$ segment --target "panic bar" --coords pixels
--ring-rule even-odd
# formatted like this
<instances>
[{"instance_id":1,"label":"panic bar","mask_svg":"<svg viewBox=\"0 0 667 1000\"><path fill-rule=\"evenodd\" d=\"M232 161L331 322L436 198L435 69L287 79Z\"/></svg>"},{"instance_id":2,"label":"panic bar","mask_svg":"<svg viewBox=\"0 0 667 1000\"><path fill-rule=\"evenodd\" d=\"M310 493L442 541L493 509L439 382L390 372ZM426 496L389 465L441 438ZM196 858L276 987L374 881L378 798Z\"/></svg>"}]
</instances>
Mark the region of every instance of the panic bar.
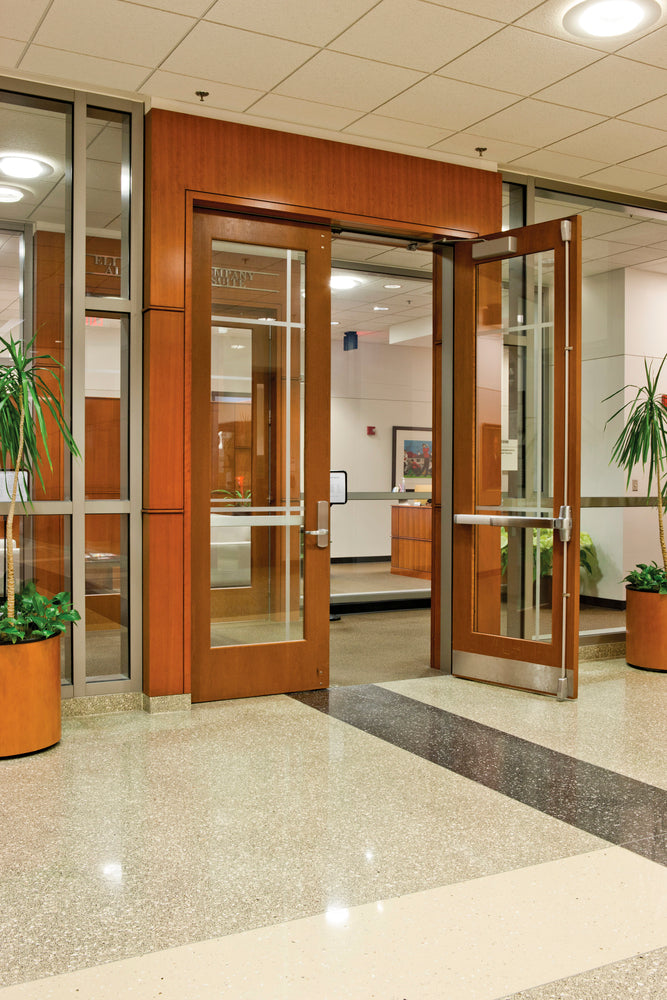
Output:
<instances>
[{"instance_id":1,"label":"panic bar","mask_svg":"<svg viewBox=\"0 0 667 1000\"><path fill-rule=\"evenodd\" d=\"M464 525L478 525L500 527L534 527L544 529L559 530L560 540L564 542L570 542L572 534L572 512L570 506L561 506L558 518L540 517L531 517L518 515L494 514L489 515L473 514L454 514L454 523Z\"/></svg>"}]
</instances>

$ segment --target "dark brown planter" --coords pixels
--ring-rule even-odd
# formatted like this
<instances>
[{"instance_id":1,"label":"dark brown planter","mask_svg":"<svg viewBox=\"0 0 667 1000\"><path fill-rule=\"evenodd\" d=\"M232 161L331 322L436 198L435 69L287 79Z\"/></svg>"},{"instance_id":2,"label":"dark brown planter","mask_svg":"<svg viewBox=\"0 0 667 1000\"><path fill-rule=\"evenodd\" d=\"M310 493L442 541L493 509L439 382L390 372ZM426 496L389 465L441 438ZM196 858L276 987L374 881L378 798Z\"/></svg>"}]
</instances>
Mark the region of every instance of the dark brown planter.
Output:
<instances>
[{"instance_id":1,"label":"dark brown planter","mask_svg":"<svg viewBox=\"0 0 667 1000\"><path fill-rule=\"evenodd\" d=\"M61 734L60 634L41 641L11 645L0 645L0 758L28 753L51 746L59 741Z\"/></svg>"},{"instance_id":2,"label":"dark brown planter","mask_svg":"<svg viewBox=\"0 0 667 1000\"><path fill-rule=\"evenodd\" d=\"M638 591L626 587L626 660L630 665L658 671L667 671L667 595Z\"/></svg>"}]
</instances>

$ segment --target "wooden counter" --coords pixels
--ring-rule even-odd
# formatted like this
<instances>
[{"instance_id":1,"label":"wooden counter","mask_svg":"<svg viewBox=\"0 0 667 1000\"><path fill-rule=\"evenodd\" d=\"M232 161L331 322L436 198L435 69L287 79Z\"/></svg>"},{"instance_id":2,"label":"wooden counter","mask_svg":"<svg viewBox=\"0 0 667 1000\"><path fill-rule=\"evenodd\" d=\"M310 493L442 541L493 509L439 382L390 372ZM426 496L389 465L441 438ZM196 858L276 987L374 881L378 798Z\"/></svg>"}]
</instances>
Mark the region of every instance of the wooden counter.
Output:
<instances>
[{"instance_id":1,"label":"wooden counter","mask_svg":"<svg viewBox=\"0 0 667 1000\"><path fill-rule=\"evenodd\" d=\"M423 506L397 505L391 507L391 573L424 579L431 579L432 506L428 504Z\"/></svg>"}]
</instances>

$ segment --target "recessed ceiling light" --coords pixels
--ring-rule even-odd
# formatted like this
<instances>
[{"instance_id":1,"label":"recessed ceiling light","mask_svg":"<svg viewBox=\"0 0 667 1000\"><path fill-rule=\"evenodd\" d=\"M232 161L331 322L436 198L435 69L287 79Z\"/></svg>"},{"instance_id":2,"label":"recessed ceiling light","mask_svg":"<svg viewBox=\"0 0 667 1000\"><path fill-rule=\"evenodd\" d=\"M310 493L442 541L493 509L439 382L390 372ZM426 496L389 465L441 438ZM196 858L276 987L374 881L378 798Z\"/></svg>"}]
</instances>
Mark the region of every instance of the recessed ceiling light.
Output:
<instances>
[{"instance_id":1,"label":"recessed ceiling light","mask_svg":"<svg viewBox=\"0 0 667 1000\"><path fill-rule=\"evenodd\" d=\"M0 202L5 203L12 203L20 201L24 197L24 193L18 189L12 187L0 186Z\"/></svg>"},{"instance_id":2,"label":"recessed ceiling light","mask_svg":"<svg viewBox=\"0 0 667 1000\"><path fill-rule=\"evenodd\" d=\"M235 344L231 344L230 347L231 349L238 350L245 349L245 345L236 343Z\"/></svg>"},{"instance_id":3,"label":"recessed ceiling light","mask_svg":"<svg viewBox=\"0 0 667 1000\"><path fill-rule=\"evenodd\" d=\"M567 31L580 37L598 37L603 38L621 36L649 26L657 21L663 12L657 0L585 0L569 9L563 18L563 25Z\"/></svg>"},{"instance_id":4,"label":"recessed ceiling light","mask_svg":"<svg viewBox=\"0 0 667 1000\"><path fill-rule=\"evenodd\" d=\"M402 286L399 284L385 284L384 287L386 289L400 289Z\"/></svg>"},{"instance_id":5,"label":"recessed ceiling light","mask_svg":"<svg viewBox=\"0 0 667 1000\"><path fill-rule=\"evenodd\" d=\"M47 175L52 172L52 167L45 162L32 156L14 155L4 155L0 159L0 171L7 176L15 178L28 179L32 179Z\"/></svg>"},{"instance_id":6,"label":"recessed ceiling light","mask_svg":"<svg viewBox=\"0 0 667 1000\"><path fill-rule=\"evenodd\" d=\"M330 287L335 290L348 290L353 288L360 283L359 279L346 275L332 275L330 281Z\"/></svg>"},{"instance_id":7,"label":"recessed ceiling light","mask_svg":"<svg viewBox=\"0 0 667 1000\"><path fill-rule=\"evenodd\" d=\"M374 306L373 309L375 311L388 311L389 307Z\"/></svg>"},{"instance_id":8,"label":"recessed ceiling light","mask_svg":"<svg viewBox=\"0 0 667 1000\"><path fill-rule=\"evenodd\" d=\"M338 325L340 325L339 321L331 321L331 326Z\"/></svg>"}]
</instances>

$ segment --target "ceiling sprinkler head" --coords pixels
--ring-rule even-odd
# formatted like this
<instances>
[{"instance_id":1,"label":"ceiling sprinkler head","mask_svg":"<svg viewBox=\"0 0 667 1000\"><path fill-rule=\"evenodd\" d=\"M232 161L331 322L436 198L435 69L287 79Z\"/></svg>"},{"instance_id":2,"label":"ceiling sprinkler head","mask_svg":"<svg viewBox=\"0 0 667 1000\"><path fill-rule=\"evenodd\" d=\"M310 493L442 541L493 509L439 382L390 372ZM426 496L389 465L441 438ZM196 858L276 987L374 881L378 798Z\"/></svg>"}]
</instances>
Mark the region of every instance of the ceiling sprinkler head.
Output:
<instances>
[{"instance_id":1,"label":"ceiling sprinkler head","mask_svg":"<svg viewBox=\"0 0 667 1000\"><path fill-rule=\"evenodd\" d=\"M201 102L204 102L204 99L209 96L209 91L199 90L195 92L198 97L199 97Z\"/></svg>"},{"instance_id":2,"label":"ceiling sprinkler head","mask_svg":"<svg viewBox=\"0 0 667 1000\"><path fill-rule=\"evenodd\" d=\"M487 147L483 147L479 146L474 148L476 152L478 152L480 159L487 150Z\"/></svg>"}]
</instances>

